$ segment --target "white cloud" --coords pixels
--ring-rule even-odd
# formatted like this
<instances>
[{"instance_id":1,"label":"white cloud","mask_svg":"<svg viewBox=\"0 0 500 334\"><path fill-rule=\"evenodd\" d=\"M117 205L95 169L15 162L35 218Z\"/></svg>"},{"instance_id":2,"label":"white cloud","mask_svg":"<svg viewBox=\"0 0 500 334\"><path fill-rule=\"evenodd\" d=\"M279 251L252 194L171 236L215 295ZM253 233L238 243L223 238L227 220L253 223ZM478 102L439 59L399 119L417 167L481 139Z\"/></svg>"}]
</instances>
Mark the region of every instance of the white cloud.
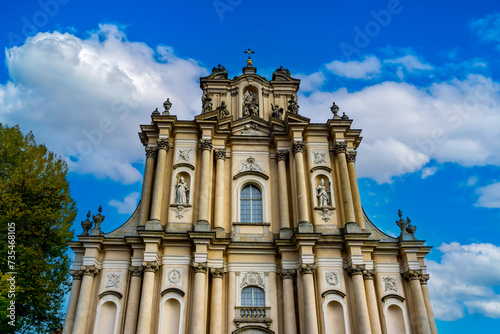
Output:
<instances>
[{"instance_id":1,"label":"white cloud","mask_svg":"<svg viewBox=\"0 0 500 334\"><path fill-rule=\"evenodd\" d=\"M476 192L480 195L475 205L475 206L479 207L492 208L500 208L500 182L494 183L477 189Z\"/></svg>"},{"instance_id":2,"label":"white cloud","mask_svg":"<svg viewBox=\"0 0 500 334\"><path fill-rule=\"evenodd\" d=\"M301 80L300 87L301 91L306 92L310 92L315 90L319 88L324 83L326 79L322 72L316 72L309 75L298 74L293 76Z\"/></svg>"},{"instance_id":3,"label":"white cloud","mask_svg":"<svg viewBox=\"0 0 500 334\"><path fill-rule=\"evenodd\" d=\"M432 278L428 283L436 319L452 321L464 317L466 313L480 313L487 317L500 318L500 297L493 289L500 286L500 247L492 244L476 244L464 245L454 242L449 244L443 244L438 248L443 254L441 262L428 261L427 266Z\"/></svg>"},{"instance_id":4,"label":"white cloud","mask_svg":"<svg viewBox=\"0 0 500 334\"><path fill-rule=\"evenodd\" d=\"M139 192L134 192L125 197L123 201L121 201L114 199L110 200L108 204L111 206L116 208L120 214L132 214L136 208L137 207L137 203L140 195Z\"/></svg>"},{"instance_id":5,"label":"white cloud","mask_svg":"<svg viewBox=\"0 0 500 334\"><path fill-rule=\"evenodd\" d=\"M500 85L491 79L480 75L469 75L462 80L456 79L430 84L429 86L419 87L408 83L387 81L366 87L358 91L350 92L343 88L332 92L314 92L308 96L300 96L301 112L317 123L331 117L330 107L333 100L354 120L353 127L363 129L363 142L359 149L358 162L359 176L372 178L378 181L390 182L392 176L421 170L430 159L434 159L439 163L453 162L466 167L490 165L500 166L500 128L496 125L500 123ZM380 156L369 152L374 149Z\"/></svg>"},{"instance_id":6,"label":"white cloud","mask_svg":"<svg viewBox=\"0 0 500 334\"><path fill-rule=\"evenodd\" d=\"M381 71L381 64L378 58L374 56L370 56L361 61L352 61L344 62L336 60L328 64L326 64L326 68L331 72L340 76L348 78L359 79L368 79L378 75Z\"/></svg>"},{"instance_id":7,"label":"white cloud","mask_svg":"<svg viewBox=\"0 0 500 334\"><path fill-rule=\"evenodd\" d=\"M500 42L500 13L494 13L488 15L484 17L470 22L470 26L473 32L478 36L480 40L487 42Z\"/></svg>"},{"instance_id":8,"label":"white cloud","mask_svg":"<svg viewBox=\"0 0 500 334\"><path fill-rule=\"evenodd\" d=\"M127 184L142 180L141 174L131 163L144 160L143 150L137 136L140 124L148 123L151 112L169 97L173 104L171 112L182 119L190 119L199 110L201 93L198 81L199 77L208 74L195 60L178 58L169 47L159 46L155 50L142 43L128 41L124 33L113 25L102 25L85 40L68 33L40 33L26 41L24 45L6 50L6 60L11 80L4 85L0 85L0 123L19 124L24 131L33 130L38 142L47 144L49 149L64 157L68 161L70 170L83 174L90 173L100 178L107 178Z\"/></svg>"},{"instance_id":9,"label":"white cloud","mask_svg":"<svg viewBox=\"0 0 500 334\"><path fill-rule=\"evenodd\" d=\"M417 56L410 54L399 58L385 60L386 63L396 64L400 64L401 65L409 72L413 72L419 70L432 70L433 68L431 65L423 63Z\"/></svg>"},{"instance_id":10,"label":"white cloud","mask_svg":"<svg viewBox=\"0 0 500 334\"><path fill-rule=\"evenodd\" d=\"M433 175L437 172L438 168L436 167L427 167L423 169L422 170L421 177L422 179L426 179L428 177Z\"/></svg>"}]
</instances>

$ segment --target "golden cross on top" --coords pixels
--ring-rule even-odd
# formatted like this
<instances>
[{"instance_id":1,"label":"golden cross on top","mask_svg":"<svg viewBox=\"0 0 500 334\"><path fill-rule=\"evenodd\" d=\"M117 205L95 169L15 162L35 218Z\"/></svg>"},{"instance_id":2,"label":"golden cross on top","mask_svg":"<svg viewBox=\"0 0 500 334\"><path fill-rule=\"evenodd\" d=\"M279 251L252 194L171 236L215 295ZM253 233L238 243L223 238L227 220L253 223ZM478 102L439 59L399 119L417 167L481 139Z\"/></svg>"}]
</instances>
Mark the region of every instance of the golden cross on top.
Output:
<instances>
[{"instance_id":1,"label":"golden cross on top","mask_svg":"<svg viewBox=\"0 0 500 334\"><path fill-rule=\"evenodd\" d=\"M248 54L247 65L247 66L251 67L253 63L251 59L251 56L250 55L255 53L255 51L254 51L249 48L243 52L246 54Z\"/></svg>"}]
</instances>

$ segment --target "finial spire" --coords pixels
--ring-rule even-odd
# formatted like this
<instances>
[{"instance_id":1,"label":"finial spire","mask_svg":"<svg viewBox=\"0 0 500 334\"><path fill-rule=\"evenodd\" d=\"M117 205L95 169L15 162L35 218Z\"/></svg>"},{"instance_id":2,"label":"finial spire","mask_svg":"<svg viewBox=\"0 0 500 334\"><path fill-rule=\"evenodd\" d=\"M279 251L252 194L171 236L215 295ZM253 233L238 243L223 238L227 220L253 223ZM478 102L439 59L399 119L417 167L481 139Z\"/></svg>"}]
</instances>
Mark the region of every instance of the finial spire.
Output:
<instances>
[{"instance_id":1,"label":"finial spire","mask_svg":"<svg viewBox=\"0 0 500 334\"><path fill-rule=\"evenodd\" d=\"M249 48L243 52L246 54L248 54L247 65L248 67L252 67L253 63L251 59L251 54L255 54L255 51L253 51Z\"/></svg>"}]
</instances>

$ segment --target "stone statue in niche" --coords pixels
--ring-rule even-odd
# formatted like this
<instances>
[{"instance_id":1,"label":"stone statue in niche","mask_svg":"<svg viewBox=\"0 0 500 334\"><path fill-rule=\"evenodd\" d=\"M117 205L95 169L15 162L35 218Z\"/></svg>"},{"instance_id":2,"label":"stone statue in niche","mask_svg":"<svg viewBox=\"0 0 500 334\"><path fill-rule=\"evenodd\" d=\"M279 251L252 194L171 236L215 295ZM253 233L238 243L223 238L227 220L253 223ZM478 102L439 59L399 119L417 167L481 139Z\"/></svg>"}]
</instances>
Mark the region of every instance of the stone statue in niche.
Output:
<instances>
[{"instance_id":1,"label":"stone statue in niche","mask_svg":"<svg viewBox=\"0 0 500 334\"><path fill-rule=\"evenodd\" d=\"M207 91L206 90L203 94L202 99L202 114L212 111L212 99Z\"/></svg>"},{"instance_id":2,"label":"stone statue in niche","mask_svg":"<svg viewBox=\"0 0 500 334\"><path fill-rule=\"evenodd\" d=\"M219 118L221 119L226 117L230 114L227 108L226 102L224 101L222 101L220 106L216 109L219 111Z\"/></svg>"},{"instance_id":3,"label":"stone statue in niche","mask_svg":"<svg viewBox=\"0 0 500 334\"><path fill-rule=\"evenodd\" d=\"M176 204L190 204L188 203L189 195L189 189L187 184L185 181L183 176L179 177L178 175L177 177L176 192Z\"/></svg>"},{"instance_id":4,"label":"stone statue in niche","mask_svg":"<svg viewBox=\"0 0 500 334\"><path fill-rule=\"evenodd\" d=\"M298 114L299 106L297 102L297 99L295 95L290 95L290 98L288 102L288 110L289 112L294 114Z\"/></svg>"},{"instance_id":5,"label":"stone statue in niche","mask_svg":"<svg viewBox=\"0 0 500 334\"><path fill-rule=\"evenodd\" d=\"M272 117L281 120L282 118L283 112L283 108L279 107L279 105L275 105L271 104L272 112L271 118Z\"/></svg>"},{"instance_id":6,"label":"stone statue in niche","mask_svg":"<svg viewBox=\"0 0 500 334\"><path fill-rule=\"evenodd\" d=\"M329 207L330 205L330 190L324 185L325 181L324 178L322 178L319 185L316 188L316 192L318 200L318 206L321 207Z\"/></svg>"},{"instance_id":7,"label":"stone statue in niche","mask_svg":"<svg viewBox=\"0 0 500 334\"><path fill-rule=\"evenodd\" d=\"M258 112L259 112L258 108L257 98L256 94L250 91L246 91L243 98L243 116L258 116Z\"/></svg>"}]
</instances>

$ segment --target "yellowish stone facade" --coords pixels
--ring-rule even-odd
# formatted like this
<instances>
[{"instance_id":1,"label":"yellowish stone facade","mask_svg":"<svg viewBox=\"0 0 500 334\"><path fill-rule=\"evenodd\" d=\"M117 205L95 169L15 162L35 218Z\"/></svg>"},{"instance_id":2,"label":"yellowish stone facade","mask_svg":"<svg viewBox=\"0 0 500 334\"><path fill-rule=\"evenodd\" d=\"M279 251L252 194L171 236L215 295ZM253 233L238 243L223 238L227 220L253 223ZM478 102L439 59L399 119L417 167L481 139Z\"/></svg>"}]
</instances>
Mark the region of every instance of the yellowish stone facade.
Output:
<instances>
[{"instance_id":1,"label":"yellowish stone facade","mask_svg":"<svg viewBox=\"0 0 500 334\"><path fill-rule=\"evenodd\" d=\"M179 120L169 112L173 104L166 100L163 113L154 111L150 124L141 126L140 138L146 149L146 161L141 201L131 218L115 231L103 234L100 229L101 213L93 217L95 227L89 219L81 223L85 232L70 244L76 255L73 265L73 284L64 327L64 334L159 334L280 333L284 334L371 333L422 334L437 333L426 283L428 278L424 258L431 248L414 238L414 227L402 218L397 222L402 232L400 238L391 238L376 228L363 212L356 176L356 149L361 142L360 131L351 127L353 121L344 115L338 115L338 107L332 106L333 117L325 123L317 124L300 114L296 96L300 81L291 77L288 69L278 68L270 81L257 74L250 61L241 75L229 80L227 71L219 65L210 76L199 79L203 95L201 113L192 120Z\"/></svg>"}]
</instances>

